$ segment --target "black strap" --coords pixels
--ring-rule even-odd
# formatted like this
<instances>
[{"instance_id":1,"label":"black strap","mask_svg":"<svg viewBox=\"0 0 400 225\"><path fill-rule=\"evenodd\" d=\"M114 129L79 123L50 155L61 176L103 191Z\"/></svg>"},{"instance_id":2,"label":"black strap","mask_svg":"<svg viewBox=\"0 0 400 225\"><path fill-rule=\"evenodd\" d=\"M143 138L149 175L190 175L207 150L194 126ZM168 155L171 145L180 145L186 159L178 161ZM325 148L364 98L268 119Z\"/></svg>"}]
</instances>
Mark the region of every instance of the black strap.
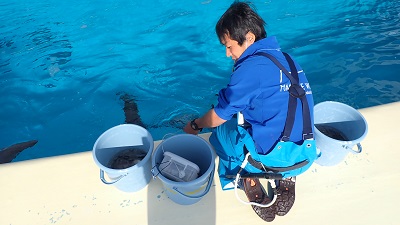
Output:
<instances>
[{"instance_id":1,"label":"black strap","mask_svg":"<svg viewBox=\"0 0 400 225\"><path fill-rule=\"evenodd\" d=\"M256 161L250 156L248 158L248 162L253 166L258 169L266 172L270 172L277 173L284 172L297 169L302 167L308 164L309 162L308 160L304 160L293 165L285 167L272 167L266 166L260 162Z\"/></svg>"},{"instance_id":2,"label":"black strap","mask_svg":"<svg viewBox=\"0 0 400 225\"><path fill-rule=\"evenodd\" d=\"M297 99L291 95L289 97L288 107L287 118L286 120L282 138L283 141L288 141L290 138L291 133L293 128L295 117L297 106ZM297 69L289 55L285 53L283 53L289 64L289 66L291 70L291 74L294 78L295 83L299 84L299 79ZM291 90L289 88L289 94ZM279 63L278 60L277 63Z\"/></svg>"},{"instance_id":3,"label":"black strap","mask_svg":"<svg viewBox=\"0 0 400 225\"><path fill-rule=\"evenodd\" d=\"M254 55L259 55L264 56L268 58L277 65L282 72L288 77L291 83L289 90L289 96L288 111L284 129L282 137L282 141L289 141L292 131L294 124L295 114L297 106L297 99L301 99L300 100L302 104L303 124L303 140L313 138L312 127L309 108L308 103L304 89L299 85L299 80L297 70L293 61L291 57L287 53L283 53L288 63L291 70L291 74L274 56L264 52L258 52Z\"/></svg>"},{"instance_id":4,"label":"black strap","mask_svg":"<svg viewBox=\"0 0 400 225\"><path fill-rule=\"evenodd\" d=\"M283 180L283 176L282 174L272 173L248 173L246 174L240 175L240 179L251 178L261 178L268 179L279 180ZM225 175L225 177L229 179L236 178L236 175Z\"/></svg>"},{"instance_id":5,"label":"black strap","mask_svg":"<svg viewBox=\"0 0 400 225\"><path fill-rule=\"evenodd\" d=\"M291 69L291 74L294 75L297 82L297 84L293 85L293 88L295 88L297 93L297 96L295 96L293 96L293 89L292 92L289 88L291 98L294 102L295 99L297 104L297 97L298 96L299 96L302 104L303 126L303 140L311 138L313 138L312 127L311 119L310 116L311 116L308 103L304 89L299 85L299 80L298 73L292 58L286 53L283 52L283 53L285 57L288 62ZM292 116L295 117L295 106L293 111L292 109ZM291 129L288 134L289 136L291 133Z\"/></svg>"}]
</instances>

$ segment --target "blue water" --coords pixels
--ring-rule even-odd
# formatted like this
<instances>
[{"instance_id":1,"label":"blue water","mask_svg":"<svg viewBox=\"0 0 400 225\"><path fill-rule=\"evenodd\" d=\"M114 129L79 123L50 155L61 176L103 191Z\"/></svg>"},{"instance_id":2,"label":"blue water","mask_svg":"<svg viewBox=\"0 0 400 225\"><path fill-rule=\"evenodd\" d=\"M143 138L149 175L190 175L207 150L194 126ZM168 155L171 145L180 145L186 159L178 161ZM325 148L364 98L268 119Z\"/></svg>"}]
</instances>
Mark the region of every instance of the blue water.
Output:
<instances>
[{"instance_id":1,"label":"blue water","mask_svg":"<svg viewBox=\"0 0 400 225\"><path fill-rule=\"evenodd\" d=\"M220 16L230 5L231 1L200 0L182 1L178 0L120 1L27 1L10 1L0 0L0 124L0 149L15 143L35 139L39 140L38 144L20 154L16 161L73 153L91 150L97 137L107 129L124 122L123 105L118 94L127 93L135 97L143 121L156 141L166 134L178 132L186 121L207 111L216 99L215 95L228 81L232 65L215 35L214 26ZM299 62L307 74L317 103L328 100L340 101L356 108L361 108L400 101L400 47L400 1L349 0L303 1L288 0L272 1L254 1L259 13L267 21L267 34L277 36L283 50L293 55Z\"/></svg>"}]
</instances>

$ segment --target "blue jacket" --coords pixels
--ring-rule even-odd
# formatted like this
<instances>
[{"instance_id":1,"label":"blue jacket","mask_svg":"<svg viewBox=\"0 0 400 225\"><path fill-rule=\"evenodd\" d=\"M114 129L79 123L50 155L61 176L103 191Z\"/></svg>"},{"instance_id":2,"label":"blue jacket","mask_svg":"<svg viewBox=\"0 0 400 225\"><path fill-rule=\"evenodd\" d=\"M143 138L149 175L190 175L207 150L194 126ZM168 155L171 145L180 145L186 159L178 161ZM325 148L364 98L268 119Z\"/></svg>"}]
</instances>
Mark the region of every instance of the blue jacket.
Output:
<instances>
[{"instance_id":1,"label":"blue jacket","mask_svg":"<svg viewBox=\"0 0 400 225\"><path fill-rule=\"evenodd\" d=\"M253 138L258 152L261 154L266 154L271 150L281 138L286 119L288 105L290 81L282 71L270 60L266 57L254 54L260 51L268 53L272 55L280 61L289 72L290 70L289 66L281 51L278 43L275 37L268 37L251 44L235 63L233 72L229 84L219 92L218 103L214 108L217 115L224 120L230 120L237 113L241 111L245 119L252 126L247 130ZM295 123L290 137L290 141L297 142L302 140L302 117L300 100L298 102ZM295 63L299 74L300 84L305 90L311 113L311 118L313 118L313 109L314 105L310 86L304 73L299 65Z\"/></svg>"}]
</instances>

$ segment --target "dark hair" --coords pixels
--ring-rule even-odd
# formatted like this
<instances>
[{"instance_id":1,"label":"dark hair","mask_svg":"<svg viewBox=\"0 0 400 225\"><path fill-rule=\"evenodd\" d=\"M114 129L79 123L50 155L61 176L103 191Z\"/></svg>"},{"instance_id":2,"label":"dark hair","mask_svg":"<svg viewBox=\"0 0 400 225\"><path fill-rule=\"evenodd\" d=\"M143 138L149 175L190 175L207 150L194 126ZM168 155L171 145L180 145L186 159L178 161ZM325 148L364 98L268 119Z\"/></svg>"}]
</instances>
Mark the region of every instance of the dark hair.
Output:
<instances>
[{"instance_id":1,"label":"dark hair","mask_svg":"<svg viewBox=\"0 0 400 225\"><path fill-rule=\"evenodd\" d=\"M237 41L240 46L246 39L245 35L249 32L252 32L255 36L255 41L265 38L267 35L264 27L265 23L264 21L256 12L250 5L250 3L235 1L220 18L216 25L216 32L221 44L224 38L224 35L229 35L230 38Z\"/></svg>"}]
</instances>

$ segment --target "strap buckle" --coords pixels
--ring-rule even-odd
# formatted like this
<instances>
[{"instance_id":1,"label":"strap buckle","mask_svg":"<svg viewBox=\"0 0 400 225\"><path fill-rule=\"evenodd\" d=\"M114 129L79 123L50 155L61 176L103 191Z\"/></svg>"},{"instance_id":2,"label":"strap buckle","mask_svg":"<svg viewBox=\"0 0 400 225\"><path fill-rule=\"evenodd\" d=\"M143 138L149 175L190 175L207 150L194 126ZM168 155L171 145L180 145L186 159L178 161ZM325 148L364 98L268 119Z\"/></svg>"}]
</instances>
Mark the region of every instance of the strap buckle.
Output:
<instances>
[{"instance_id":1,"label":"strap buckle","mask_svg":"<svg viewBox=\"0 0 400 225\"><path fill-rule=\"evenodd\" d=\"M291 84L291 85L289 89L289 93L292 97L297 98L301 98L305 96L306 94L303 88L298 84Z\"/></svg>"},{"instance_id":2,"label":"strap buckle","mask_svg":"<svg viewBox=\"0 0 400 225\"><path fill-rule=\"evenodd\" d=\"M284 136L286 135L282 136L281 140L282 142L286 142L290 140L290 137L288 136Z\"/></svg>"},{"instance_id":3,"label":"strap buckle","mask_svg":"<svg viewBox=\"0 0 400 225\"><path fill-rule=\"evenodd\" d=\"M313 133L309 133L307 134L303 134L303 140L313 139L314 137Z\"/></svg>"}]
</instances>

